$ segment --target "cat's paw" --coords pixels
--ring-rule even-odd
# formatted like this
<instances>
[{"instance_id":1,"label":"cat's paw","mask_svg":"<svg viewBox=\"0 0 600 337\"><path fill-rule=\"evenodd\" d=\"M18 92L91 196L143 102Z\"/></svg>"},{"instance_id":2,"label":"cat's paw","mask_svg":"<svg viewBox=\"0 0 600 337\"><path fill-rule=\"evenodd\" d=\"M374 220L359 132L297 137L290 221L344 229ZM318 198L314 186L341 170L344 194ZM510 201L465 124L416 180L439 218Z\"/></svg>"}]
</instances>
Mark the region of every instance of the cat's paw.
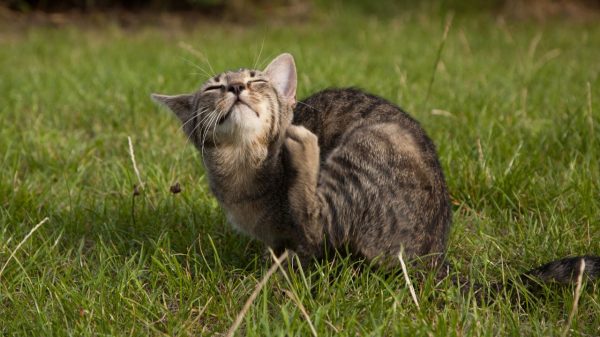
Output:
<instances>
[{"instance_id":1,"label":"cat's paw","mask_svg":"<svg viewBox=\"0 0 600 337\"><path fill-rule=\"evenodd\" d=\"M286 133L285 145L289 153L292 164L299 172L318 171L319 161L319 152L318 139L316 135L304 127L300 126L290 125L287 130Z\"/></svg>"}]
</instances>

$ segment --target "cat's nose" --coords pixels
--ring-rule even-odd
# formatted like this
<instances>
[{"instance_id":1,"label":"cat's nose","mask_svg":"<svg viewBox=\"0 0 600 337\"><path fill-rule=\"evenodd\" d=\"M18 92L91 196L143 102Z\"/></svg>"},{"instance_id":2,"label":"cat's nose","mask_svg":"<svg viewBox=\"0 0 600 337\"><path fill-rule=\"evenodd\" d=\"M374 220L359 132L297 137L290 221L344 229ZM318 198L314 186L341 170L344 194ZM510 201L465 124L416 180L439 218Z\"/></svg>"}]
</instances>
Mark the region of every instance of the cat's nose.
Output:
<instances>
[{"instance_id":1,"label":"cat's nose","mask_svg":"<svg viewBox=\"0 0 600 337\"><path fill-rule=\"evenodd\" d=\"M227 91L230 92L234 93L237 96L239 96L241 92L245 89L245 85L242 83L230 83L227 87Z\"/></svg>"}]
</instances>

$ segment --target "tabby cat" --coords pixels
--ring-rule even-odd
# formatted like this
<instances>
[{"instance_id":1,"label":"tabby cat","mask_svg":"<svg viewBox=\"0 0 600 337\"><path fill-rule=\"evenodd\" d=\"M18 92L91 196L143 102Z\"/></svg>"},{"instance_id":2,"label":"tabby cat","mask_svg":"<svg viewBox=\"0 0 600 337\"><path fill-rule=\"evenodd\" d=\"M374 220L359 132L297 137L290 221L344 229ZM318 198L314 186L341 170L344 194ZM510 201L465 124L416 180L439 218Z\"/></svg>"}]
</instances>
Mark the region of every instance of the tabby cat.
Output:
<instances>
[{"instance_id":1,"label":"tabby cat","mask_svg":"<svg viewBox=\"0 0 600 337\"><path fill-rule=\"evenodd\" d=\"M317 93L300 102L296 102L296 70L293 57L286 53L275 58L263 71L247 69L226 72L209 79L196 93L171 96L152 94L153 99L169 107L183 123L183 130L202 154L211 190L225 211L230 222L241 231L263 242L277 252L290 249L304 261L323 258L330 249L351 253L383 268L393 267L399 262L398 255L401 250L407 260L419 259L431 267L442 265L451 221L451 210L447 188L434 145L417 121L398 107L381 98L356 89L328 89ZM585 256L556 261L528 272L543 279L564 282L571 280L581 260L585 259L587 275L595 278L600 272L600 257Z\"/></svg>"}]
</instances>

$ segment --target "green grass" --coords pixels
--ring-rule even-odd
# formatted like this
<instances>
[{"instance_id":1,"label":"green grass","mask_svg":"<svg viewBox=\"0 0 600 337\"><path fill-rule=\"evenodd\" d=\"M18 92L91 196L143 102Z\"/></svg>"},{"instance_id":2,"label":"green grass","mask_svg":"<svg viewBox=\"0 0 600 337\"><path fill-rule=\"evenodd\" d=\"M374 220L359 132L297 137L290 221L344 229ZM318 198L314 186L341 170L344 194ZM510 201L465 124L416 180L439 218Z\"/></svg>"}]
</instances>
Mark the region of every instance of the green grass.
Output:
<instances>
[{"instance_id":1,"label":"green grass","mask_svg":"<svg viewBox=\"0 0 600 337\"><path fill-rule=\"evenodd\" d=\"M187 144L175 118L149 101L150 92L179 93L194 90L210 73L257 63L263 66L281 51L293 52L298 66L300 98L328 86L359 86L398 103L419 120L437 145L454 203L454 224L449 242L449 258L461 273L483 283L509 278L543 262L569 255L600 252L600 25L567 22L534 23L502 21L486 15L456 15L434 75L433 70L444 27L444 16L411 11L382 19L334 7L335 15L320 15L311 22L274 27L200 24L192 28L120 28L112 24L102 28L68 26L56 29L40 27L0 30L0 266L8 262L0 277L0 334L29 336L106 335L161 336L218 335L226 331L270 264L262 259L262 246L232 231L216 201L210 196L199 155ZM416 309L403 277L359 269L351 261L341 260L290 275L290 284L278 272L263 289L245 317L238 336L310 336L309 326L287 291L298 295L319 335L365 336L418 335L440 336L561 335L572 307L574 287L546 289L543 295L517 304L501 296L492 304L476 304L461 295L450 282L417 284L421 308ZM571 329L573 336L600 336L600 300L597 284L585 284ZM134 199L133 186L137 182L128 151L127 136L131 136L145 189ZM182 42L205 54L212 66L182 46ZM44 217L50 218L17 249L20 243ZM168 187L177 181L183 186L181 194L171 194ZM426 94L433 74L435 79L428 99Z\"/></svg>"}]
</instances>

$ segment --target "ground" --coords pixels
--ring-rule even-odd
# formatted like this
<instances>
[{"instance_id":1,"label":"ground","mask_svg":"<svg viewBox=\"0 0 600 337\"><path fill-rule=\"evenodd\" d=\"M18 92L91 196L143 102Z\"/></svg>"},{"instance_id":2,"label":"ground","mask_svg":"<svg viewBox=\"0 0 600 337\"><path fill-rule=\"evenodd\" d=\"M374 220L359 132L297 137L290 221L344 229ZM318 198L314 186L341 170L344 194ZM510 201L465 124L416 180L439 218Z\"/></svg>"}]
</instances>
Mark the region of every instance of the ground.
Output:
<instances>
[{"instance_id":1,"label":"ground","mask_svg":"<svg viewBox=\"0 0 600 337\"><path fill-rule=\"evenodd\" d=\"M170 94L194 91L209 75L228 69L266 65L271 58L283 51L294 53L299 71L299 97L330 86L357 86L396 102L418 119L437 145L455 207L448 257L459 273L482 283L510 279L531 267L565 256L600 252L600 49L600 26L592 22L547 20L543 22L515 21L489 14L418 11L397 12L378 17L348 8L334 7L309 19L283 25L217 23L208 19L169 25L124 27L108 20L100 26L63 23L58 26L33 25L12 29L9 21L0 30L0 118L0 334L9 335L52 336L75 335L115 335L154 336L219 335L225 333L272 262L263 260L263 247L234 231L209 193L200 158L179 129L178 120L149 100L151 91ZM317 265L313 270L289 272L289 281L276 271L247 312L237 333L241 336L309 336L312 331L297 302L302 303L318 335L365 336L415 335L444 336L549 335L600 336L600 298L597 284L585 283L575 311L575 287L549 287L535 298L524 293L518 303L501 294L490 304L475 303L450 283L415 282L418 309L402 276L363 268L339 257L333 263ZM141 181L135 175L127 137L131 138ZM178 182L182 191L173 194L171 186Z\"/></svg>"}]
</instances>

